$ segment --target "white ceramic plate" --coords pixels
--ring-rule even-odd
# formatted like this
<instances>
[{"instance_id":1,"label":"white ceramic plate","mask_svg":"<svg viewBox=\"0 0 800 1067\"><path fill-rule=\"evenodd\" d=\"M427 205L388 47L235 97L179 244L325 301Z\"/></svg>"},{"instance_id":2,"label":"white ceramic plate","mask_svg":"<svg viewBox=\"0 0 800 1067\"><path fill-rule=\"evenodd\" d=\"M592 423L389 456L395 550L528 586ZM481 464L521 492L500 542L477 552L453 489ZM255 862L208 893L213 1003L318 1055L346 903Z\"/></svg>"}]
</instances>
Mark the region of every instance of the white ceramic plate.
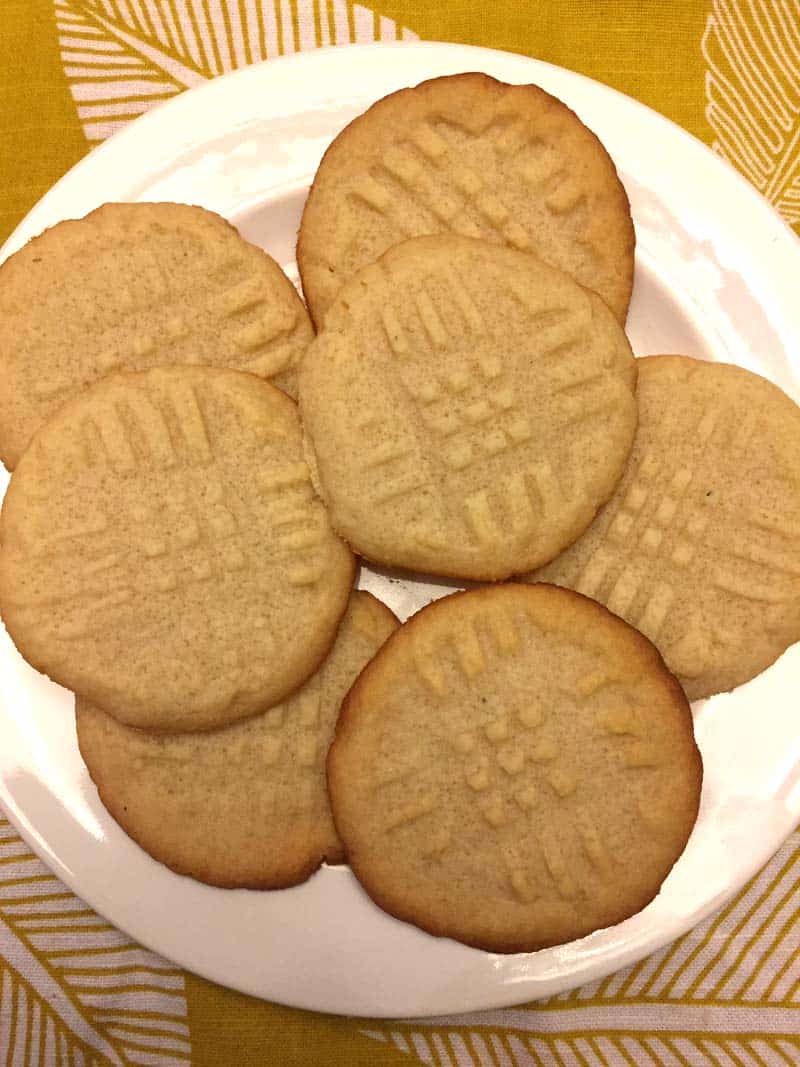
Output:
<instances>
[{"instance_id":1,"label":"white ceramic plate","mask_svg":"<svg viewBox=\"0 0 800 1067\"><path fill-rule=\"evenodd\" d=\"M426 935L385 915L368 900L346 868L323 869L301 888L271 893L217 890L173 874L140 851L104 812L77 752L70 695L25 666L4 632L0 639L0 800L30 845L71 888L116 925L181 965L226 985L285 1004L333 1012L380 1016L427 1015L508 1005L566 990L638 959L682 933L723 902L766 862L800 818L800 734L797 730L800 645L747 686L695 706L696 730L706 769L700 817L687 849L652 905L629 921L569 945L529 955L496 956ZM321 50L249 68L186 93L140 119L75 167L33 210L2 250L0 259L58 219L80 216L106 200L176 200L202 204L229 217L247 237L265 246L294 277L294 239L306 190L324 148L345 123L385 93L439 74L479 69L510 82L536 82L568 103L605 141L630 195L637 233L636 283L628 330L637 354L672 351L739 363L772 379L797 399L800 303L797 298L800 243L751 187L692 137L645 107L581 76L520 56L454 45L404 44ZM447 584L423 585L364 570L361 581L402 616L448 590Z\"/></svg>"}]
</instances>

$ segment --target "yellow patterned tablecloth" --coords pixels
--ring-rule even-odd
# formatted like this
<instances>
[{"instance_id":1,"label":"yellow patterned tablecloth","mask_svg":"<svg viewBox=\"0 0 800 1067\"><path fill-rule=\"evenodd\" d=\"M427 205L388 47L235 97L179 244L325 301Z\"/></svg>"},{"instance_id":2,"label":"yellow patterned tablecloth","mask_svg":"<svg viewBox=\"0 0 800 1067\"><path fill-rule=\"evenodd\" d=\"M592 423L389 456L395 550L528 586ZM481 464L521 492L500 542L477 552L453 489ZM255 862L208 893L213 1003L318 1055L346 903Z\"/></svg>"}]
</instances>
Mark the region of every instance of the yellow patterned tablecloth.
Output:
<instances>
[{"instance_id":1,"label":"yellow patterned tablecloth","mask_svg":"<svg viewBox=\"0 0 800 1067\"><path fill-rule=\"evenodd\" d=\"M328 1017L274 1006L213 986L141 948L77 900L29 851L9 823L0 816L0 1065L174 1064L279 1065L343 1064L532 1065L697 1065L741 1067L800 1065L800 833L795 833L765 869L723 910L677 942L630 969L562 996L516 1008L422 1021L386 1022ZM360 5L349 0L0 0L0 241L62 173L102 140L152 106L202 81L243 65L326 44L420 38L480 44L520 52L580 71L632 95L687 128L742 171L793 227L800 229L800 6L797 0L673 0L671 4L625 0L388 0Z\"/></svg>"}]
</instances>

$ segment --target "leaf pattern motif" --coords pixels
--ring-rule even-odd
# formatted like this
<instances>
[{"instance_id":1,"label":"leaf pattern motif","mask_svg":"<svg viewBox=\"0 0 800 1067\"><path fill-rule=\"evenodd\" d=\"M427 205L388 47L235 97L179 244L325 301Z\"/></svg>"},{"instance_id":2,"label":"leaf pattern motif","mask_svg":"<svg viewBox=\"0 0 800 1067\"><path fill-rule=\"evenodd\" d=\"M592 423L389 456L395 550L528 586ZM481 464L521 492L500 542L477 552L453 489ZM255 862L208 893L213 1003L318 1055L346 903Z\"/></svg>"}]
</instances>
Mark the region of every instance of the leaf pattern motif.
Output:
<instances>
[{"instance_id":1,"label":"leaf pattern motif","mask_svg":"<svg viewBox=\"0 0 800 1067\"><path fill-rule=\"evenodd\" d=\"M417 39L417 35L352 0L53 0L62 61L86 138L92 143L99 142L154 105L208 79L255 62L329 44Z\"/></svg>"},{"instance_id":2,"label":"leaf pattern motif","mask_svg":"<svg viewBox=\"0 0 800 1067\"><path fill-rule=\"evenodd\" d=\"M795 0L713 0L702 40L702 53L706 63L706 117L714 133L713 149L740 170L792 225L800 224L800 7Z\"/></svg>"},{"instance_id":3,"label":"leaf pattern motif","mask_svg":"<svg viewBox=\"0 0 800 1067\"><path fill-rule=\"evenodd\" d=\"M29 850L5 818L0 817L0 1063L12 1065L66 1064L84 1067L127 1067L133 1063L159 1067L186 1067L192 1058L183 973L178 968L142 948L106 922L65 888Z\"/></svg>"},{"instance_id":4,"label":"leaf pattern motif","mask_svg":"<svg viewBox=\"0 0 800 1067\"><path fill-rule=\"evenodd\" d=\"M442 1067L636 1067L730 1067L786 1067L800 1063L800 833L796 832L758 875L719 912L682 937L637 964L572 991L516 1008L429 1019L374 1024L360 1031L365 1038L394 1046L412 1061Z\"/></svg>"}]
</instances>

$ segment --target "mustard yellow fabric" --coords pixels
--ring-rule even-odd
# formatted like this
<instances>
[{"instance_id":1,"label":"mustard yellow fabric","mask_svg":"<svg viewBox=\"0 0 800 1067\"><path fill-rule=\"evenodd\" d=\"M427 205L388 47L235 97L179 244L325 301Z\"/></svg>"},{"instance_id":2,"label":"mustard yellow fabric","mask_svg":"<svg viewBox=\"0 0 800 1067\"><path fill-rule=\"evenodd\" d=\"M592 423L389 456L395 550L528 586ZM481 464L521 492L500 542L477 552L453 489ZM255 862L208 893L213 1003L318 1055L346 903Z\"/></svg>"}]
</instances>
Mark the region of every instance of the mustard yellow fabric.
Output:
<instances>
[{"instance_id":1,"label":"mustard yellow fabric","mask_svg":"<svg viewBox=\"0 0 800 1067\"><path fill-rule=\"evenodd\" d=\"M800 1063L800 832L790 838L766 868L715 916L661 952L603 981L550 1000L513 1009L417 1022L342 1019L278 1007L216 987L167 963L111 927L65 889L30 852L11 825L0 816L0 1064L27 1064L370 1065L427 1063L441 1065L693 1065L759 1067ZM634 96L694 133L745 174L793 227L800 231L800 8L795 0L674 0L670 3L598 0L382 0L377 4L354 4L348 0L0 0L0 240L6 237L48 187L91 148L154 104L238 66L321 45L381 39L439 39L509 49L574 69Z\"/></svg>"}]
</instances>

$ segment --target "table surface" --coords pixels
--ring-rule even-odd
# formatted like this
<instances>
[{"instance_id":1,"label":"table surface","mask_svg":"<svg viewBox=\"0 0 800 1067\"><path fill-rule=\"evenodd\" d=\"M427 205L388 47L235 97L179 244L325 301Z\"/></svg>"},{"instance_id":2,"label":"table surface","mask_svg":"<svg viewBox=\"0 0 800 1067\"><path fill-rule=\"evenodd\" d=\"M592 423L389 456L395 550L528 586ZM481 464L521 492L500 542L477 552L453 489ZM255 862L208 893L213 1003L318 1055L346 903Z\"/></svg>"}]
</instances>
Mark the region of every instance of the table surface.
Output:
<instances>
[{"instance_id":1,"label":"table surface","mask_svg":"<svg viewBox=\"0 0 800 1067\"><path fill-rule=\"evenodd\" d=\"M628 1064L791 1065L800 1063L800 838L796 831L761 873L715 916L655 955L616 975L561 996L511 1009L421 1021L385 1022L327 1017L273 1005L231 992L182 971L132 942L65 889L0 815L0 1064L401 1064ZM636 0L551 2L396 0L368 6L331 0L4 0L0 38L0 243L44 192L87 151L155 104L203 81L249 63L329 44L419 38L479 44L528 54L595 77L654 107L699 137L741 170L792 226L800 230L800 12L797 3L739 0L643 5Z\"/></svg>"}]
</instances>

